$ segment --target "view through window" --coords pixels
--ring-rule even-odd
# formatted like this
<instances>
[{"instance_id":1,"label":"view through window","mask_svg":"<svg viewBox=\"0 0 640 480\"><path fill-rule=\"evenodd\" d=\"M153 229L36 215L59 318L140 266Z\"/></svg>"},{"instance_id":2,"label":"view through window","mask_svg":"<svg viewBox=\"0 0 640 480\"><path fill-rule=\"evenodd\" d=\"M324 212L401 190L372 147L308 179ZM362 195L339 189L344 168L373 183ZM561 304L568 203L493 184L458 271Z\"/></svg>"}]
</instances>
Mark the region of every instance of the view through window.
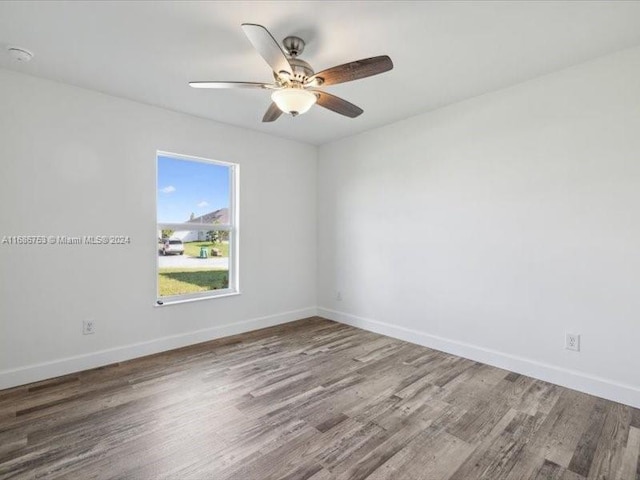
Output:
<instances>
[{"instance_id":1,"label":"view through window","mask_svg":"<svg viewBox=\"0 0 640 480\"><path fill-rule=\"evenodd\" d=\"M175 301L216 296L238 292L237 265L237 230L236 207L238 168L236 164L160 152L157 156L157 287L158 305Z\"/></svg>"}]
</instances>

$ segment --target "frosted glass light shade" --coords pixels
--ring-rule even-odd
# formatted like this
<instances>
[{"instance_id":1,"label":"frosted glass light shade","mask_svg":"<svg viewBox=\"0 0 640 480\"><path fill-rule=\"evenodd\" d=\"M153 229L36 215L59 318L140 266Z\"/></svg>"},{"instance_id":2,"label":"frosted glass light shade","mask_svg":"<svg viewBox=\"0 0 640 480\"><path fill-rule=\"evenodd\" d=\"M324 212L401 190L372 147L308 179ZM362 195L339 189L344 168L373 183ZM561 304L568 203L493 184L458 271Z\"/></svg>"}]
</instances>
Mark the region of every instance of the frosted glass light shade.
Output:
<instances>
[{"instance_id":1,"label":"frosted glass light shade","mask_svg":"<svg viewBox=\"0 0 640 480\"><path fill-rule=\"evenodd\" d=\"M280 110L293 116L307 112L317 100L316 95L309 91L298 88L289 88L275 91L271 96L272 100L277 105Z\"/></svg>"}]
</instances>

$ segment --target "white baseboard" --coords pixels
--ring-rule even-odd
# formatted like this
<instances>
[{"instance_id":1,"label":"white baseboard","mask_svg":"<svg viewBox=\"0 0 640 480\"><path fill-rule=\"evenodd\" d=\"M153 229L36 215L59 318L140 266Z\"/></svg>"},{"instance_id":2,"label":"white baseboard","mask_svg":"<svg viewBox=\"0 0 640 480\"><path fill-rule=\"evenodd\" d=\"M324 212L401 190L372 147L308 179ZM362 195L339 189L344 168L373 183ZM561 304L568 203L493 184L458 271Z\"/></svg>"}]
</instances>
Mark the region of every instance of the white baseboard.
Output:
<instances>
[{"instance_id":1,"label":"white baseboard","mask_svg":"<svg viewBox=\"0 0 640 480\"><path fill-rule=\"evenodd\" d=\"M320 307L316 310L318 315L331 320L438 350L545 381L575 390L631 406L640 409L640 388L623 384L603 378L522 357L512 355L466 343L433 335L419 331L353 315L325 308Z\"/></svg>"},{"instance_id":2,"label":"white baseboard","mask_svg":"<svg viewBox=\"0 0 640 480\"><path fill-rule=\"evenodd\" d=\"M176 335L168 336L148 341L100 351L92 353L63 358L49 362L31 365L14 369L0 371L0 389L8 388L102 366L174 349L232 335L238 334L314 316L318 313L315 307L308 308L271 315Z\"/></svg>"}]
</instances>

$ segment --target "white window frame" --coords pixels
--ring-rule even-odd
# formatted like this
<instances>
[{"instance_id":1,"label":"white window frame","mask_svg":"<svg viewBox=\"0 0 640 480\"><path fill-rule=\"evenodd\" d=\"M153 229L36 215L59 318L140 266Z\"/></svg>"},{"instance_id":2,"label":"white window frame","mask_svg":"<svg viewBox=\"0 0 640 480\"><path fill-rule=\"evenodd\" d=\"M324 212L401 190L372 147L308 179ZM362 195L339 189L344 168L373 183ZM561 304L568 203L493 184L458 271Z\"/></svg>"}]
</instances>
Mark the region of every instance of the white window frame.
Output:
<instances>
[{"instance_id":1,"label":"white window frame","mask_svg":"<svg viewBox=\"0 0 640 480\"><path fill-rule=\"evenodd\" d=\"M156 223L154 249L156 265L156 306L161 306L240 294L239 285L239 211L238 207L239 201L239 164L158 150L155 159L156 171L155 190ZM224 166L229 168L229 191L230 195L229 214L229 224L203 224L200 228L197 223L160 223L158 217L158 203L157 198L158 186L158 159L162 156L182 160ZM216 231L224 231L229 232L229 255L228 288L194 293L160 297L159 292L158 230L169 229L176 231L183 230Z\"/></svg>"}]
</instances>

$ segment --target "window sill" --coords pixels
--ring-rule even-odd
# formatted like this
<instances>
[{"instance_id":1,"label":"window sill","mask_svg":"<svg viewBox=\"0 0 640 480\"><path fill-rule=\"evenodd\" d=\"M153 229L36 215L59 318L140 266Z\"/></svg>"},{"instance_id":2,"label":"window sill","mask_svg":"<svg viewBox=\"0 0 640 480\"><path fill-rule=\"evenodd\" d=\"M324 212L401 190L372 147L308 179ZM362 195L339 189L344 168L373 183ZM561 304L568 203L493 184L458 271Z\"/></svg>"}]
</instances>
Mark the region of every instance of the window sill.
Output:
<instances>
[{"instance_id":1,"label":"window sill","mask_svg":"<svg viewBox=\"0 0 640 480\"><path fill-rule=\"evenodd\" d=\"M205 300L209 300L219 298L241 295L241 291L233 291L231 292L227 292L220 294L209 295L200 297L188 298L183 299L165 300L157 299L163 302L162 304L155 303L153 307L164 307L178 304L187 303Z\"/></svg>"}]
</instances>

